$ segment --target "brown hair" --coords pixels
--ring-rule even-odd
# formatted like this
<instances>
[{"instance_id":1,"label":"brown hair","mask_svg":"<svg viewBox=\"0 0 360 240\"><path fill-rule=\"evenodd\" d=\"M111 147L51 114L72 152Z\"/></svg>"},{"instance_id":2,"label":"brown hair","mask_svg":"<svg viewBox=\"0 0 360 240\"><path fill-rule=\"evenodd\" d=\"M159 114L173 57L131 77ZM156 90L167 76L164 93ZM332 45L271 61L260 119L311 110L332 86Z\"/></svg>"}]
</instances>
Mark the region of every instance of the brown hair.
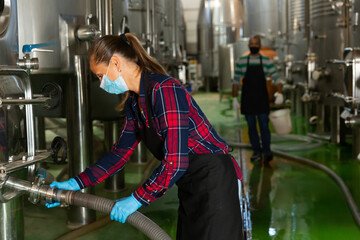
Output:
<instances>
[{"instance_id":1,"label":"brown hair","mask_svg":"<svg viewBox=\"0 0 360 240\"><path fill-rule=\"evenodd\" d=\"M126 33L119 36L115 35L107 35L102 37L95 40L89 50L89 59L93 59L96 65L102 63L108 64L111 58L114 54L118 54L122 56L128 60L134 62L139 66L141 71L146 70L155 73L167 74L163 67L153 58L147 53L136 36L130 33ZM129 96L129 92L126 92L123 100L117 108L117 110L123 110L125 103Z\"/></svg>"},{"instance_id":2,"label":"brown hair","mask_svg":"<svg viewBox=\"0 0 360 240\"><path fill-rule=\"evenodd\" d=\"M249 38L249 43L250 45L250 41L253 39L257 39L260 45L261 45L261 39L260 35L255 35Z\"/></svg>"}]
</instances>

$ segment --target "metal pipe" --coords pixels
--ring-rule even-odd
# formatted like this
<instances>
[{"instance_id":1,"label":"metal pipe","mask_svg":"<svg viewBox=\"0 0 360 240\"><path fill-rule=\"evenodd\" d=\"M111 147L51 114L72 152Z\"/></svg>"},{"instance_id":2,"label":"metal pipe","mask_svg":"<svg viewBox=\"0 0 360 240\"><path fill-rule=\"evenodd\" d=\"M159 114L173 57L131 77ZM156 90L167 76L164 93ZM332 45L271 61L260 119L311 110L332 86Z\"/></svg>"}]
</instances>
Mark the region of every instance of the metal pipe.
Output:
<instances>
[{"instance_id":1,"label":"metal pipe","mask_svg":"<svg viewBox=\"0 0 360 240\"><path fill-rule=\"evenodd\" d=\"M91 25L83 25L78 28L76 32L76 36L79 40L84 41L91 41L95 38L99 36L101 36L101 32L97 29L96 28L95 26Z\"/></svg>"},{"instance_id":2,"label":"metal pipe","mask_svg":"<svg viewBox=\"0 0 360 240\"><path fill-rule=\"evenodd\" d=\"M90 82L88 79L88 71L87 67L86 56L74 55L75 77L69 80L68 87L67 118L68 126L67 124L68 145L73 147L69 149L68 155L69 163L69 177L72 177L83 171L86 167L91 165L93 156L92 151L92 125L90 109ZM95 220L95 212L91 210L81 207L71 207L71 211L69 213L69 221L70 227L78 227L89 223ZM81 190L84 192L90 192L93 190L91 189Z\"/></svg>"},{"instance_id":3,"label":"metal pipe","mask_svg":"<svg viewBox=\"0 0 360 240\"><path fill-rule=\"evenodd\" d=\"M151 42L149 45L149 41L151 41L151 25L152 24L154 23L151 23L151 16L150 8L151 8L150 4L150 0L146 0L146 49L148 54L151 54Z\"/></svg>"},{"instance_id":4,"label":"metal pipe","mask_svg":"<svg viewBox=\"0 0 360 240\"><path fill-rule=\"evenodd\" d=\"M103 20L103 1L101 0L97 0L96 3L96 15L98 22L98 28L101 33L101 35L104 35Z\"/></svg>"},{"instance_id":5,"label":"metal pipe","mask_svg":"<svg viewBox=\"0 0 360 240\"><path fill-rule=\"evenodd\" d=\"M346 119L345 120L345 124L349 127L359 127L360 125L360 116L352 116Z\"/></svg>"},{"instance_id":6,"label":"metal pipe","mask_svg":"<svg viewBox=\"0 0 360 240\"><path fill-rule=\"evenodd\" d=\"M140 142L137 146L133 154L132 154L130 158L132 162L139 164L143 164L143 163L147 162L147 149L144 143L142 142Z\"/></svg>"},{"instance_id":7,"label":"metal pipe","mask_svg":"<svg viewBox=\"0 0 360 240\"><path fill-rule=\"evenodd\" d=\"M105 33L104 31L105 35L111 35L113 34L112 25L112 0L105 0L104 13L105 23L104 21L105 27L104 26Z\"/></svg>"},{"instance_id":8,"label":"metal pipe","mask_svg":"<svg viewBox=\"0 0 360 240\"><path fill-rule=\"evenodd\" d=\"M0 206L0 226L1 224L0 238L3 240L19 240L24 239L24 218L22 217L17 217L20 216L18 215L23 216L23 206L21 198L17 198L7 203L1 203Z\"/></svg>"},{"instance_id":9,"label":"metal pipe","mask_svg":"<svg viewBox=\"0 0 360 240\"><path fill-rule=\"evenodd\" d=\"M118 123L114 121L108 121L104 123L104 131L105 146L106 150L110 151L113 144L118 140L119 136L119 132L120 132ZM117 192L125 188L125 176L124 169L121 170L121 171L111 177L106 179L105 182L105 189L108 190L112 192Z\"/></svg>"},{"instance_id":10,"label":"metal pipe","mask_svg":"<svg viewBox=\"0 0 360 240\"><path fill-rule=\"evenodd\" d=\"M36 149L46 149L46 144L45 127L45 122L44 117L35 117L35 122L34 126L35 130L35 145Z\"/></svg>"},{"instance_id":11,"label":"metal pipe","mask_svg":"<svg viewBox=\"0 0 360 240\"><path fill-rule=\"evenodd\" d=\"M350 14L351 8L351 4L349 0L344 0L344 19L346 30L346 38L345 43L347 47L349 47L351 43L351 19Z\"/></svg>"},{"instance_id":12,"label":"metal pipe","mask_svg":"<svg viewBox=\"0 0 360 240\"><path fill-rule=\"evenodd\" d=\"M157 26L155 16L156 18L156 7L155 0L152 0L151 5L152 5L151 9L152 7L152 38L151 38L153 50L155 53L157 50ZM176 7L175 5L174 7Z\"/></svg>"},{"instance_id":13,"label":"metal pipe","mask_svg":"<svg viewBox=\"0 0 360 240\"><path fill-rule=\"evenodd\" d=\"M28 99L19 98L17 99L1 99L0 97L0 105L20 105L33 104L31 105L38 104L44 104L49 100L51 100L51 98L41 97L42 98Z\"/></svg>"},{"instance_id":14,"label":"metal pipe","mask_svg":"<svg viewBox=\"0 0 360 240\"><path fill-rule=\"evenodd\" d=\"M173 0L173 4L172 21L172 56L174 61L178 60L177 59L177 6L177 0Z\"/></svg>"}]
</instances>

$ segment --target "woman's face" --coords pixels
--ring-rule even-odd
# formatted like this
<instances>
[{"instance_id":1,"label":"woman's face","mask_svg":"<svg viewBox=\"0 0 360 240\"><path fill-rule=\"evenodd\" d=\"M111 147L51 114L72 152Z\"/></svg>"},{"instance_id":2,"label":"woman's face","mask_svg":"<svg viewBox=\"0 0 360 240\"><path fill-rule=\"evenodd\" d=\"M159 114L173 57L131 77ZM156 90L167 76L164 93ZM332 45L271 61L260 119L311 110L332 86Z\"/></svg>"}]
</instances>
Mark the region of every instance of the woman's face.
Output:
<instances>
[{"instance_id":1,"label":"woman's face","mask_svg":"<svg viewBox=\"0 0 360 240\"><path fill-rule=\"evenodd\" d=\"M116 68L115 64L110 61L109 64L101 63L96 64L93 58L94 57L91 57L90 62L90 67L92 72L99 78L99 79L101 83L103 75L107 75L110 80L114 81L118 76L117 68Z\"/></svg>"}]
</instances>

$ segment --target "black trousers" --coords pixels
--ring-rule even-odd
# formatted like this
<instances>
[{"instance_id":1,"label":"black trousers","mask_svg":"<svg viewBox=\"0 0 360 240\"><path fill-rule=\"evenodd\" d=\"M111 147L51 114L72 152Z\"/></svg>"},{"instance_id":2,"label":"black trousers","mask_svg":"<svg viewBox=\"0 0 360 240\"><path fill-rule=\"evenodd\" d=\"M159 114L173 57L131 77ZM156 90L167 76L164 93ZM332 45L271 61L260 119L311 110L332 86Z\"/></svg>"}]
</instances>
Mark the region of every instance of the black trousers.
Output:
<instances>
[{"instance_id":1,"label":"black trousers","mask_svg":"<svg viewBox=\"0 0 360 240\"><path fill-rule=\"evenodd\" d=\"M199 155L189 155L190 161L189 167L183 177L177 182L178 188L178 195L180 203L178 217L177 240L238 240L243 239L242 223L239 200L237 176L230 155L220 154L203 154Z\"/></svg>"}]
</instances>

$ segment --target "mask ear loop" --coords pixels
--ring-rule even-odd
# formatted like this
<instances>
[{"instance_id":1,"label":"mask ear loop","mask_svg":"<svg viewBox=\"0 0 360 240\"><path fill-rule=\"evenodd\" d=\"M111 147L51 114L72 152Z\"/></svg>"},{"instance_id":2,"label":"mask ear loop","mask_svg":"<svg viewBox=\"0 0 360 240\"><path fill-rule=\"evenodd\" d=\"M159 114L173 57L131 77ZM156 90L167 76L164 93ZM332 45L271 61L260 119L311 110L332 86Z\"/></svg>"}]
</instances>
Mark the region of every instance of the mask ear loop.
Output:
<instances>
[{"instance_id":1,"label":"mask ear loop","mask_svg":"<svg viewBox=\"0 0 360 240\"><path fill-rule=\"evenodd\" d=\"M104 75L109 76L107 75L108 73L108 72L111 62L111 61L110 59L109 63L106 74Z\"/></svg>"}]
</instances>

